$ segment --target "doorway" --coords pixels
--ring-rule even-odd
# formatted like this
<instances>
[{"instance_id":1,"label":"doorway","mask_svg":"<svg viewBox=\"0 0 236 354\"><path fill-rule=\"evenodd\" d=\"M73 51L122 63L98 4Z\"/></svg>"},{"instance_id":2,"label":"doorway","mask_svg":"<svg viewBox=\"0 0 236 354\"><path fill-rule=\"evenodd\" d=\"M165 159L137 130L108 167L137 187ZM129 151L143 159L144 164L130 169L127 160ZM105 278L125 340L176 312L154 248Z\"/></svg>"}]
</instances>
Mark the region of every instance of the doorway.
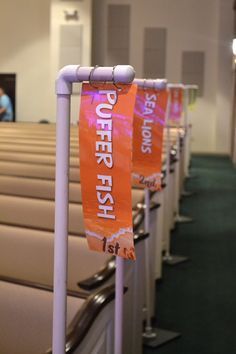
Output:
<instances>
[{"instance_id":1,"label":"doorway","mask_svg":"<svg viewBox=\"0 0 236 354\"><path fill-rule=\"evenodd\" d=\"M12 103L13 109L13 121L16 121L16 74L12 73L3 73L5 74L0 74L0 86L2 86L7 95L10 97Z\"/></svg>"}]
</instances>

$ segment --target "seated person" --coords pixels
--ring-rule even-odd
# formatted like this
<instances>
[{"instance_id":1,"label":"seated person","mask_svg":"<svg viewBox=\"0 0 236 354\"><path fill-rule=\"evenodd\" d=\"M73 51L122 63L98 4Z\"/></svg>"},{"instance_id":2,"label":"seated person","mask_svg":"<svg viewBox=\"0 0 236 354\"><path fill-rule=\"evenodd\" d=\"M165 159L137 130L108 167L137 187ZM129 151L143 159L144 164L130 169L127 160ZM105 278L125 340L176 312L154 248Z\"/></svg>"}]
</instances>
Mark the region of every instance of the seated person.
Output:
<instances>
[{"instance_id":1,"label":"seated person","mask_svg":"<svg viewBox=\"0 0 236 354\"><path fill-rule=\"evenodd\" d=\"M7 95L2 87L0 87L0 122L2 121L6 122L9 121L13 121L13 110L11 101L9 96Z\"/></svg>"}]
</instances>

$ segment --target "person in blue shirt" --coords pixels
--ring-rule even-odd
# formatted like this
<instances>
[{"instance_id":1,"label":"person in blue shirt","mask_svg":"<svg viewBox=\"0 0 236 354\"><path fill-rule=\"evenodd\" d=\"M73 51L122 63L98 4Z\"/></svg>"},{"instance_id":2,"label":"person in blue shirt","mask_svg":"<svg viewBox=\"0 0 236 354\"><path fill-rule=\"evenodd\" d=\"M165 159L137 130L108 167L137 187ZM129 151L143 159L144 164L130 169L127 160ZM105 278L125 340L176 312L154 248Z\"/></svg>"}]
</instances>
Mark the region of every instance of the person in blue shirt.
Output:
<instances>
[{"instance_id":1,"label":"person in blue shirt","mask_svg":"<svg viewBox=\"0 0 236 354\"><path fill-rule=\"evenodd\" d=\"M0 121L9 122L13 120L13 109L10 97L7 95L2 87L0 87Z\"/></svg>"}]
</instances>

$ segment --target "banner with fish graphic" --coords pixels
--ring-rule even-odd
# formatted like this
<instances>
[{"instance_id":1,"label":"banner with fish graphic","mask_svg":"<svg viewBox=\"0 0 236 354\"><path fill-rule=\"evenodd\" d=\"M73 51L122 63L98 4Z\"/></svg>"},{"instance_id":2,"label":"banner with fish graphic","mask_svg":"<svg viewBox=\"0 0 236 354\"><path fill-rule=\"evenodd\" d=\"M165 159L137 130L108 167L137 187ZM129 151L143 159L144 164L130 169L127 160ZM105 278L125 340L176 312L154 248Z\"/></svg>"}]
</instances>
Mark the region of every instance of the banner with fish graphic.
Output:
<instances>
[{"instance_id":1,"label":"banner with fish graphic","mask_svg":"<svg viewBox=\"0 0 236 354\"><path fill-rule=\"evenodd\" d=\"M133 148L133 183L139 187L148 188L153 191L160 190L161 186L162 158L163 136L168 100L168 91L165 89L156 90L147 88L138 88L135 108L134 119Z\"/></svg>"},{"instance_id":2,"label":"banner with fish graphic","mask_svg":"<svg viewBox=\"0 0 236 354\"><path fill-rule=\"evenodd\" d=\"M80 175L85 231L89 247L92 250L130 259L135 259L135 254L133 236L133 229L131 183L132 153L133 118L137 85L122 85L118 88L112 84L106 83L94 87L86 83L82 87L79 127L80 169Z\"/></svg>"}]
</instances>

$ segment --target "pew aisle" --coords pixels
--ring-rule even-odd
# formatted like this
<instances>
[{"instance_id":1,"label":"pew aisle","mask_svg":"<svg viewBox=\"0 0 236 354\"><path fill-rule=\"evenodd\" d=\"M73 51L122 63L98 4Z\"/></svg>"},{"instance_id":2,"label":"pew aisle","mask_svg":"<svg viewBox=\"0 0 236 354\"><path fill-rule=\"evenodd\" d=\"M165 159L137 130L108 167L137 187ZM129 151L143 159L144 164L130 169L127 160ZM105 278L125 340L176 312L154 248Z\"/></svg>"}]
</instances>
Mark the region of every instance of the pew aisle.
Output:
<instances>
[{"instance_id":1,"label":"pew aisle","mask_svg":"<svg viewBox=\"0 0 236 354\"><path fill-rule=\"evenodd\" d=\"M164 267L164 281L157 289L157 324L163 327L173 326L182 333L182 337L166 346L160 348L156 351L145 349L144 354L156 353L161 354L178 354L189 353L193 354L222 353L236 353L236 345L234 331L236 327L236 319L234 315L236 286L235 279L236 263L235 259L236 247L236 226L235 221L236 199L236 171L228 157L218 157L194 155L192 159L192 165L191 172L198 177L187 181L187 188L195 193L191 198L185 198L181 204L182 212L191 212L196 221L191 224L179 225L172 235L173 251L177 253L188 253L192 262L184 263L175 268Z\"/></svg>"}]
</instances>

